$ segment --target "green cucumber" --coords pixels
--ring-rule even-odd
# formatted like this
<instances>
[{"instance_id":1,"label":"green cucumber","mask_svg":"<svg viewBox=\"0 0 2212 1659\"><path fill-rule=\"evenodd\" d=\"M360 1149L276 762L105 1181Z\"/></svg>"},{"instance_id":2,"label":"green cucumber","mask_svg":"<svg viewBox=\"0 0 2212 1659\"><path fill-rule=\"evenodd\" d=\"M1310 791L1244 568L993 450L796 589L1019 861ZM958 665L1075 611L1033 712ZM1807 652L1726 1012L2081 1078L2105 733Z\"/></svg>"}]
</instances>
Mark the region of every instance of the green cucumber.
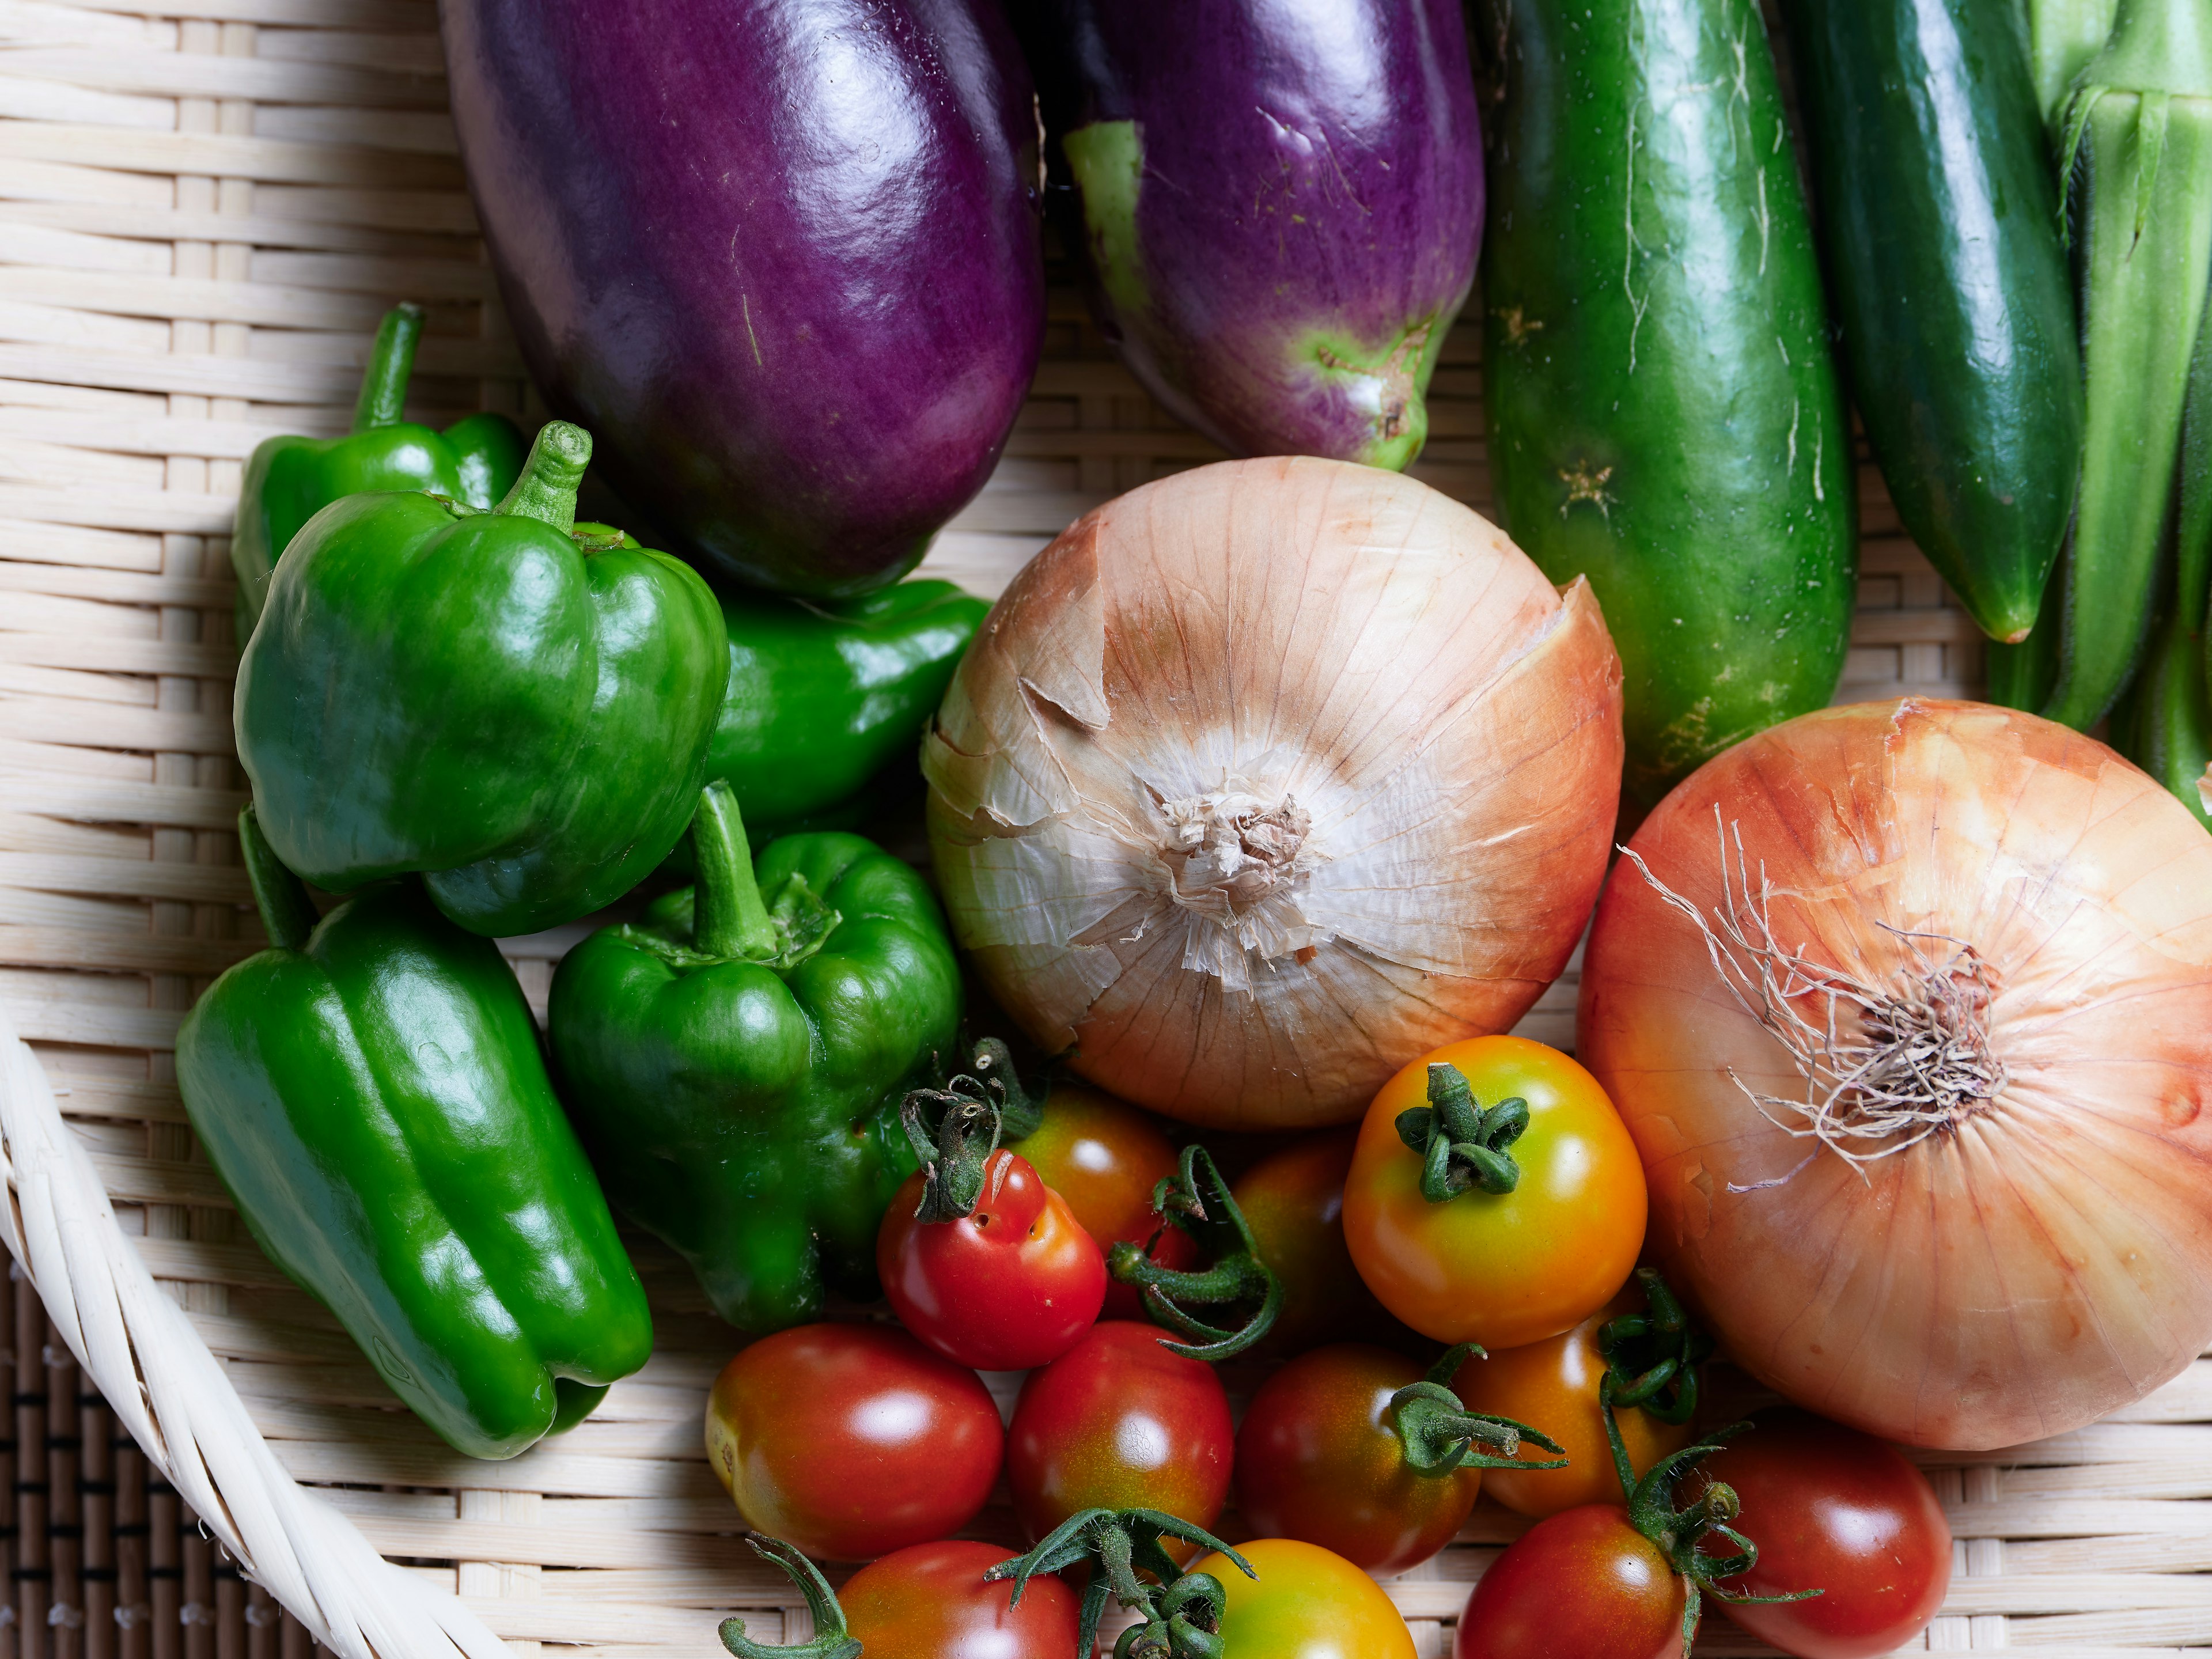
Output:
<instances>
[{"instance_id":1,"label":"green cucumber","mask_svg":"<svg viewBox=\"0 0 2212 1659\"><path fill-rule=\"evenodd\" d=\"M1856 404L1903 525L1987 635L2011 642L2027 637L2071 515L2082 447L2083 402L2073 293L2046 135L2016 16L1986 0L1785 0L1815 175L1823 252Z\"/></svg>"},{"instance_id":2,"label":"green cucumber","mask_svg":"<svg viewBox=\"0 0 2212 1659\"><path fill-rule=\"evenodd\" d=\"M1504 94L1496 137L1484 283L1490 465L1505 527L1555 582L1589 576L1624 663L1629 796L1646 807L1698 763L1743 737L1829 702L1842 668L1856 590L1856 512L1851 437L1829 347L1820 273L1764 27L1754 0L1485 0Z\"/></svg>"}]
</instances>

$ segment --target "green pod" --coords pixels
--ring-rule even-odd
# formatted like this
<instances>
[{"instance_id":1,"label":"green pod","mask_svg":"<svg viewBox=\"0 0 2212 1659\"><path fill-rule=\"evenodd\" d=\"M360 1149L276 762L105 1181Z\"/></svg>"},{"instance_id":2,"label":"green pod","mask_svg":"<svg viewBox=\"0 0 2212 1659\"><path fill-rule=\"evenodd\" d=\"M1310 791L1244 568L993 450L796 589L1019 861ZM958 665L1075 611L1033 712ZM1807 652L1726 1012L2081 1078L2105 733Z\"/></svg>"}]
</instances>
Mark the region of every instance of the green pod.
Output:
<instances>
[{"instance_id":1,"label":"green pod","mask_svg":"<svg viewBox=\"0 0 2212 1659\"><path fill-rule=\"evenodd\" d=\"M2057 684L2043 713L2079 730L2088 730L2111 709L2140 663L2159 597L2160 556L2171 507L2191 366L2212 275L2212 0L2122 0L2111 41L2082 73L2069 112L2069 173L2085 193L2077 213L2087 424L2077 520L2067 574Z\"/></svg>"},{"instance_id":2,"label":"green pod","mask_svg":"<svg viewBox=\"0 0 2212 1659\"><path fill-rule=\"evenodd\" d=\"M877 1294L873 1252L883 1212L915 1162L899 1117L902 1099L952 1054L961 1011L961 981L940 908L918 872L864 839L839 832L786 836L750 860L741 816L726 784L714 783L702 794L693 836L700 883L656 900L640 921L595 932L562 960L551 987L549 1030L567 1102L618 1211L671 1243L691 1264L716 1312L741 1328L762 1334L817 1318L831 1287L865 1300Z\"/></svg>"},{"instance_id":3,"label":"green pod","mask_svg":"<svg viewBox=\"0 0 2212 1659\"><path fill-rule=\"evenodd\" d=\"M404 304L386 313L366 368L349 434L325 441L289 434L264 440L255 448L245 468L230 546L237 583L237 639L242 648L259 617L276 562L299 530L322 508L349 495L418 489L488 509L510 489L524 463L525 445L513 422L496 413L473 414L441 431L403 420L404 401L423 319L421 307Z\"/></svg>"},{"instance_id":4,"label":"green pod","mask_svg":"<svg viewBox=\"0 0 2212 1659\"><path fill-rule=\"evenodd\" d=\"M1647 806L1703 761L1742 737L1827 702L1839 678L1856 593L1856 512L1850 433L1830 349L1820 274L1760 14L1754 0L1487 0L1504 73L1484 282L1490 463L1505 526L1555 583L1588 575L1624 664L1628 794Z\"/></svg>"},{"instance_id":5,"label":"green pod","mask_svg":"<svg viewBox=\"0 0 2212 1659\"><path fill-rule=\"evenodd\" d=\"M586 1414L611 1383L643 1365L653 1345L649 1309L594 1176L552 1090L524 994L496 946L441 917L413 881L370 886L318 921L303 889L266 847L249 808L240 819L240 842L271 945L221 975L184 1021L175 1049L179 1085L194 1130L253 1237L276 1264L331 1310L397 1395L457 1450L481 1458L508 1458Z\"/></svg>"},{"instance_id":6,"label":"green pod","mask_svg":"<svg viewBox=\"0 0 2212 1659\"><path fill-rule=\"evenodd\" d=\"M2027 26L2033 79L2039 106L2054 139L2063 132L2065 109L2075 80L2103 47L2112 32L2119 0L2027 0ZM1996 6L1985 8L1994 15Z\"/></svg>"},{"instance_id":7,"label":"green pod","mask_svg":"<svg viewBox=\"0 0 2212 1659\"><path fill-rule=\"evenodd\" d=\"M680 838L696 803L728 668L714 595L690 567L599 526L574 526L574 494L591 450L587 434L557 421L542 428L523 475L498 508L484 514L428 493L352 495L320 513L294 542L270 587L267 611L242 660L234 704L238 748L270 842L287 864L317 885L341 892L390 875L419 872L438 907L471 931L501 936L544 930L611 902L652 870Z\"/></svg>"},{"instance_id":8,"label":"green pod","mask_svg":"<svg viewBox=\"0 0 2212 1659\"><path fill-rule=\"evenodd\" d=\"M1856 406L1903 525L1987 635L2014 642L2028 635L2071 516L2081 453L2082 393L2073 296L2046 136L2015 19L1988 0L1789 0L1788 15L1815 167L1823 251Z\"/></svg>"}]
</instances>

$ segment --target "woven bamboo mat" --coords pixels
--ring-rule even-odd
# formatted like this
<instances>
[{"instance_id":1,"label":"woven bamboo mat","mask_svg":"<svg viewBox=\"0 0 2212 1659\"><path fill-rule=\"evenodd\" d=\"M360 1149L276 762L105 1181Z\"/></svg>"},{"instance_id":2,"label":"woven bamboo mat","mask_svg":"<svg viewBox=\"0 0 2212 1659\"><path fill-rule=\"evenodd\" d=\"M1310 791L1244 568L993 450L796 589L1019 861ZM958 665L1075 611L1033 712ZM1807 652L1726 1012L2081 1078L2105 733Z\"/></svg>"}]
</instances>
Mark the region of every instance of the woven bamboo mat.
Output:
<instances>
[{"instance_id":1,"label":"woven bamboo mat","mask_svg":"<svg viewBox=\"0 0 2212 1659\"><path fill-rule=\"evenodd\" d=\"M733 1346L671 1257L641 1249L662 1339L653 1362L575 1432L506 1465L474 1464L449 1453L395 1405L335 1325L247 1243L181 1118L170 1054L179 1017L215 973L258 946L229 825L243 798L230 742L231 592L225 541L242 459L264 434L342 430L369 330L396 298L428 305L416 404L431 419L482 406L531 411L473 226L446 113L434 9L414 0L198 0L187 16L142 15L124 0L0 0L0 998L44 1063L147 1263L188 1313L295 1478L323 1486L383 1553L465 1598L526 1659L549 1643L590 1649L594 1659L716 1652L715 1618L745 1607L801 1634L788 1589L746 1555L698 1443L703 1389ZM2141 1653L2212 1642L2212 1362L2116 1419L2056 1442L1932 1468L1960 1538L1959 1574L1928 1647ZM307 1636L226 1565L79 1376L26 1289L11 1282L15 1438L0 1443L0 1484L15 1481L14 1526L0 1529L0 1658L270 1659L302 1654ZM993 483L943 537L927 567L988 593L1066 522L1103 498L1215 452L1156 410L1060 287L1036 389ZM1978 637L1898 528L1877 476L1861 468L1866 532L1859 615L1842 696L1972 692L1981 675ZM1463 323L1444 352L1420 477L1485 505L1477 330ZM1468 1583L1520 1523L1486 1504L1452 1551L1391 1587L1427 1655L1443 1655ZM509 945L539 1006L568 931ZM1524 1029L1556 1043L1571 1038L1571 976L1547 995ZM1716 1620L1700 1653L1760 1653ZM983 1516L984 1532L1012 1539L1003 1504Z\"/></svg>"}]
</instances>

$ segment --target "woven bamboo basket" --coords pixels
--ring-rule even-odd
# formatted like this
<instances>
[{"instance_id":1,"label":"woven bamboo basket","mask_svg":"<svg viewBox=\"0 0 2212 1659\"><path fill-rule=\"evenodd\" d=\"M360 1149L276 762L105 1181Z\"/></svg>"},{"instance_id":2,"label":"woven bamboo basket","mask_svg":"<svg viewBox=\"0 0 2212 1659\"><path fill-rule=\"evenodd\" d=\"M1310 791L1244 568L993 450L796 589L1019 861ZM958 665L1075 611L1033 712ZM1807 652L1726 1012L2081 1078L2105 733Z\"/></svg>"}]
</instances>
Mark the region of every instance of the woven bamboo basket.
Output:
<instances>
[{"instance_id":1,"label":"woven bamboo basket","mask_svg":"<svg viewBox=\"0 0 2212 1659\"><path fill-rule=\"evenodd\" d=\"M123 1655L128 1659L300 1659L311 1638L351 1659L538 1658L546 1643L602 1659L718 1653L716 1620L742 1611L763 1638L807 1633L795 1595L747 1553L700 1445L703 1389L737 1344L665 1252L639 1243L660 1339L654 1358L575 1431L502 1465L460 1458L399 1409L341 1332L248 1243L182 1119L170 1052L180 1016L213 976L259 945L230 826L243 799L229 728L234 652L227 538L242 459L267 434L343 430L370 330L396 298L430 307L415 395L426 419L483 406L533 412L475 231L447 114L434 9L420 0L208 0L155 16L119 0L0 0L0 1144L11 1201L0 1222L16 1265L0 1328L15 1382L15 1439L0 1441L0 1483L15 1482L0 1658ZM2059 1441L1928 1462L1959 1537L1957 1576L1925 1647L2139 1655L2212 1641L2212 1363L2203 1362L2129 1412ZM1098 501L1216 452L1158 412L1120 367L1065 285L1055 290L1046 358L1004 463L924 567L993 594L1038 546ZM1982 672L1977 634L1899 528L1876 474L1861 467L1864 574L1843 696L1972 693ZM1481 507L1486 501L1475 328L1462 323L1443 354L1420 477ZM1468 1585L1522 1523L1486 1503L1451 1550L1389 1586L1425 1656L1444 1654ZM538 1008L573 928L507 945ZM1571 974L1522 1028L1547 1042L1571 1041ZM1765 1652L1716 1620L1699 1652ZM1003 1502L981 1518L984 1535L1014 1540Z\"/></svg>"}]
</instances>

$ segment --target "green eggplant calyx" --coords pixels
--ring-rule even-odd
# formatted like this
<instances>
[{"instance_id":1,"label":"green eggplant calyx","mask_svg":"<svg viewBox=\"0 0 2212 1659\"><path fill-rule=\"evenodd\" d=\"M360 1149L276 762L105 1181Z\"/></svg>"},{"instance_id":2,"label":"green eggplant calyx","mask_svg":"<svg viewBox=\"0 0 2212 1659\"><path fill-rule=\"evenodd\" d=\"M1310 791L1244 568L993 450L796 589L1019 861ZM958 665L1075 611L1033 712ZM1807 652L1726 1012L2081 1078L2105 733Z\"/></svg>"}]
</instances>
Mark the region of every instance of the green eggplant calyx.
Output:
<instances>
[{"instance_id":1,"label":"green eggplant calyx","mask_svg":"<svg viewBox=\"0 0 2212 1659\"><path fill-rule=\"evenodd\" d=\"M735 1659L861 1659L863 1644L849 1636L846 1617L826 1579L810 1559L789 1543L754 1533L746 1540L757 1555L780 1567L802 1593L817 1632L805 1644L772 1645L756 1642L747 1635L742 1618L726 1619L719 1627L720 1638Z\"/></svg>"},{"instance_id":2,"label":"green eggplant calyx","mask_svg":"<svg viewBox=\"0 0 2212 1659\"><path fill-rule=\"evenodd\" d=\"M1389 1421L1403 1447L1407 1468L1423 1476L1443 1477L1464 1468L1541 1469L1564 1468L1568 1463L1562 1447L1541 1432L1511 1419L1469 1412L1449 1384L1466 1361L1488 1357L1480 1345L1465 1342L1443 1354L1423 1380L1396 1391L1389 1403ZM1555 1454L1550 1461L1522 1460L1518 1455L1524 1441Z\"/></svg>"},{"instance_id":3,"label":"green eggplant calyx","mask_svg":"<svg viewBox=\"0 0 2212 1659\"><path fill-rule=\"evenodd\" d=\"M415 355L422 328L424 313L419 306L404 303L392 307L381 320L358 393L351 430L358 434L400 423Z\"/></svg>"},{"instance_id":4,"label":"green eggplant calyx","mask_svg":"<svg viewBox=\"0 0 2212 1659\"><path fill-rule=\"evenodd\" d=\"M1705 1595L1734 1605L1771 1604L1807 1601L1826 1593L1818 1587L1776 1595L1753 1595L1726 1590L1720 1582L1751 1571L1758 1560L1758 1546L1731 1525L1741 1510L1737 1493L1723 1483L1710 1480L1698 1498L1679 1510L1674 1506L1676 1485L1693 1466L1729 1438L1753 1426L1741 1421L1656 1462L1628 1494L1630 1523L1660 1551L1685 1587L1682 1656L1689 1659ZM1627 1466L1620 1432L1610 1409L1601 1412L1619 1462ZM1723 1557L1707 1553L1702 1545L1713 1535L1734 1546L1735 1553Z\"/></svg>"},{"instance_id":5,"label":"green eggplant calyx","mask_svg":"<svg viewBox=\"0 0 2212 1659\"><path fill-rule=\"evenodd\" d=\"M576 497L592 453L592 439L584 428L566 422L552 420L541 428L534 440L522 472L495 511L501 515L533 518L564 533L570 532L575 521Z\"/></svg>"},{"instance_id":6,"label":"green eggplant calyx","mask_svg":"<svg viewBox=\"0 0 2212 1659\"><path fill-rule=\"evenodd\" d=\"M257 908L272 947L295 951L303 948L319 919L301 879L281 861L261 830L254 807L249 804L239 815L238 826L240 850Z\"/></svg>"},{"instance_id":7,"label":"green eggplant calyx","mask_svg":"<svg viewBox=\"0 0 2212 1659\"><path fill-rule=\"evenodd\" d=\"M1480 1108L1463 1073L1446 1061L1428 1066L1428 1106L1411 1109L1399 1115L1395 1125L1404 1145L1425 1159L1419 1189L1430 1203L1444 1203L1474 1188L1495 1196L1512 1193L1517 1185L1521 1170L1507 1149L1525 1132L1530 1118L1525 1099L1511 1097L1486 1109Z\"/></svg>"},{"instance_id":8,"label":"green eggplant calyx","mask_svg":"<svg viewBox=\"0 0 2212 1659\"><path fill-rule=\"evenodd\" d=\"M1030 1578L1079 1565L1092 1566L1081 1601L1077 1655L1083 1659L1094 1653L1097 1629L1109 1595L1140 1618L1114 1649L1116 1659L1221 1659L1218 1625L1226 1599L1218 1581L1206 1574L1186 1574L1159 1541L1165 1536L1218 1552L1255 1582L1259 1575L1247 1559L1226 1543L1194 1523L1158 1510L1099 1509L1073 1515L1025 1553L997 1564L985 1573L987 1582L1013 1581L1012 1604L1018 1607Z\"/></svg>"},{"instance_id":9,"label":"green eggplant calyx","mask_svg":"<svg viewBox=\"0 0 2212 1659\"><path fill-rule=\"evenodd\" d=\"M1109 1271L1115 1281L1139 1288L1146 1311L1155 1323L1195 1340L1192 1343L1162 1342L1170 1352L1212 1363L1243 1354L1267 1337L1279 1313L1285 1292L1279 1279L1261 1257L1255 1237L1210 1153L1196 1143L1184 1147L1177 1171L1157 1183L1152 1205L1162 1223L1143 1247L1125 1239L1109 1251ZM1193 1272L1168 1268L1152 1259L1152 1251L1169 1226L1188 1235L1210 1266ZM1236 1324L1217 1324L1192 1313L1189 1304L1218 1318L1216 1309L1244 1314Z\"/></svg>"},{"instance_id":10,"label":"green eggplant calyx","mask_svg":"<svg viewBox=\"0 0 2212 1659\"><path fill-rule=\"evenodd\" d=\"M1678 1427L1692 1420L1699 1401L1699 1369L1716 1350L1713 1340L1693 1324L1659 1272L1645 1267L1634 1274L1647 1303L1644 1313L1624 1315L1609 1321L1599 1331L1598 1348L1607 1366L1600 1387L1612 1409L1637 1408L1660 1422ZM1624 1493L1632 1482L1624 1474Z\"/></svg>"},{"instance_id":11,"label":"green eggplant calyx","mask_svg":"<svg viewBox=\"0 0 2212 1659\"><path fill-rule=\"evenodd\" d=\"M1000 1142L1001 1125L1000 1109L972 1079L960 1075L945 1090L923 1089L909 1091L901 1103L902 1123L922 1170L925 1187L915 1218L924 1224L945 1224L972 1215L984 1192L988 1165ZM933 1106L938 1113L933 1133L925 1121L925 1112ZM1005 1171L1001 1164L997 1178L1003 1182Z\"/></svg>"}]
</instances>

